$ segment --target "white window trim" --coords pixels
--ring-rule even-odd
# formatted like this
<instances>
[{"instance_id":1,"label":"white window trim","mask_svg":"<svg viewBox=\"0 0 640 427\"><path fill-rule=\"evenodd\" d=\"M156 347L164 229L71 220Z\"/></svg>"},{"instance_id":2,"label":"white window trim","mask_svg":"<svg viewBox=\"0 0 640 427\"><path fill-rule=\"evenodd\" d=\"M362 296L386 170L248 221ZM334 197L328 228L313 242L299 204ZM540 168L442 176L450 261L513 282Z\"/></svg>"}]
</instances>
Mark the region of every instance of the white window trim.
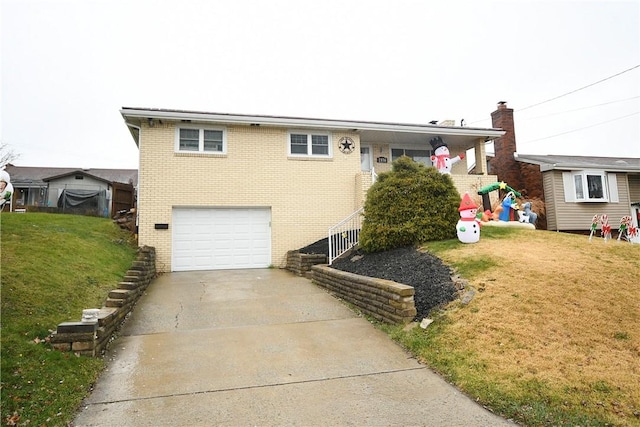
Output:
<instances>
[{"instance_id":1,"label":"white window trim","mask_svg":"<svg viewBox=\"0 0 640 427\"><path fill-rule=\"evenodd\" d=\"M191 125L178 125L175 129L175 142L174 149L175 153L187 154L186 153L192 154L215 155L227 155L227 131L225 127L215 127ZM180 129L195 129L199 130L199 148L197 151L187 150L180 150ZM204 130L222 131L222 151L204 151Z\"/></svg>"},{"instance_id":2,"label":"white window trim","mask_svg":"<svg viewBox=\"0 0 640 427\"><path fill-rule=\"evenodd\" d=\"M325 159L333 157L333 147L332 136L330 132L325 131L303 130L289 130L287 134L287 152L289 157L302 158L310 158ZM307 137L307 154L291 153L291 134L306 135ZM328 154L312 154L312 135L326 136L328 140Z\"/></svg>"},{"instance_id":3,"label":"white window trim","mask_svg":"<svg viewBox=\"0 0 640 427\"><path fill-rule=\"evenodd\" d=\"M573 171L563 172L563 183L566 202L587 203L602 203L617 202L617 182L615 174L608 174L603 170L581 170ZM588 198L588 186L587 175L596 176L600 176L603 190L603 198ZM581 177L583 192L583 198L579 198L576 191L575 180L576 175ZM615 189L611 188L615 185Z\"/></svg>"},{"instance_id":4,"label":"white window trim","mask_svg":"<svg viewBox=\"0 0 640 427\"><path fill-rule=\"evenodd\" d=\"M393 151L394 149L398 150L401 149L406 151L409 150L421 150L430 152L429 157L434 154L432 153L435 151L430 148L422 147L416 147L404 145L391 145L389 148L388 155L389 163L393 162ZM429 160L429 162L425 165L427 166L431 166L431 160Z\"/></svg>"}]
</instances>

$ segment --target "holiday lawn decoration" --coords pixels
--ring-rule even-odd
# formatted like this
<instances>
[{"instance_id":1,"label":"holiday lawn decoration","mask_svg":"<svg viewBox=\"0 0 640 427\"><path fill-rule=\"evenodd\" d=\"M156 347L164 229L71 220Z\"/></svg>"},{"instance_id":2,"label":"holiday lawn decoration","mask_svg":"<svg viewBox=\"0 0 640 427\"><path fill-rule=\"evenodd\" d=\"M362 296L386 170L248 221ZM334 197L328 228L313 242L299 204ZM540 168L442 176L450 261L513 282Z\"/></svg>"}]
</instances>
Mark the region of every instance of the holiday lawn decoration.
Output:
<instances>
[{"instance_id":1,"label":"holiday lawn decoration","mask_svg":"<svg viewBox=\"0 0 640 427\"><path fill-rule=\"evenodd\" d=\"M504 191L511 192L517 197L521 197L521 193L520 193L511 187L506 184L506 183L502 181L490 184L480 189L477 194L482 196L483 206L485 211L491 211L491 204L490 200L489 193L493 191L503 190Z\"/></svg>"},{"instance_id":2,"label":"holiday lawn decoration","mask_svg":"<svg viewBox=\"0 0 640 427\"><path fill-rule=\"evenodd\" d=\"M626 240L631 243L640 243L640 237L638 228L633 225L633 221L631 215L626 215L621 218L620 222L620 226L618 230L619 234L617 240L619 241L622 239Z\"/></svg>"},{"instance_id":3,"label":"holiday lawn decoration","mask_svg":"<svg viewBox=\"0 0 640 427\"><path fill-rule=\"evenodd\" d=\"M446 174L451 174L451 166L465 158L464 153L451 159L448 147L441 137L435 137L429 141L434 151L434 155L431 156L432 165L441 173Z\"/></svg>"},{"instance_id":4,"label":"holiday lawn decoration","mask_svg":"<svg viewBox=\"0 0 640 427\"><path fill-rule=\"evenodd\" d=\"M629 240L627 233L628 233L629 226L633 225L632 224L632 221L631 216L627 215L628 216L623 216L620 221L620 225L618 231L619 233L617 239L619 242L623 236L627 240Z\"/></svg>"},{"instance_id":5,"label":"holiday lawn decoration","mask_svg":"<svg viewBox=\"0 0 640 427\"><path fill-rule=\"evenodd\" d=\"M510 220L511 212L512 209L515 209L515 194L510 191L504 198L501 205L503 209L499 216L499 220L507 222Z\"/></svg>"},{"instance_id":6,"label":"holiday lawn decoration","mask_svg":"<svg viewBox=\"0 0 640 427\"><path fill-rule=\"evenodd\" d=\"M10 181L10 177L9 173L4 170L0 170L0 210L3 209L6 203L10 202L13 191L13 187Z\"/></svg>"},{"instance_id":7,"label":"holiday lawn decoration","mask_svg":"<svg viewBox=\"0 0 640 427\"><path fill-rule=\"evenodd\" d=\"M537 214L531 210L531 202L525 202L522 206L522 210L518 211L519 218L519 222L526 223L535 224L537 220Z\"/></svg>"},{"instance_id":8,"label":"holiday lawn decoration","mask_svg":"<svg viewBox=\"0 0 640 427\"><path fill-rule=\"evenodd\" d=\"M457 236L460 242L465 243L475 243L479 241L480 235L480 223L477 219L476 216L478 208L471 198L468 193L465 193L461 201L459 208L460 219L456 226Z\"/></svg>"},{"instance_id":9,"label":"holiday lawn decoration","mask_svg":"<svg viewBox=\"0 0 640 427\"><path fill-rule=\"evenodd\" d=\"M610 239L611 239L611 227L608 222L608 215L606 214L602 214L600 218L600 221L602 226L601 230L601 234L604 239L605 243L606 242Z\"/></svg>"},{"instance_id":10,"label":"holiday lawn decoration","mask_svg":"<svg viewBox=\"0 0 640 427\"><path fill-rule=\"evenodd\" d=\"M596 233L598 224L599 222L599 217L597 214L593 216L591 225L590 230L589 240L591 243L593 235Z\"/></svg>"}]
</instances>

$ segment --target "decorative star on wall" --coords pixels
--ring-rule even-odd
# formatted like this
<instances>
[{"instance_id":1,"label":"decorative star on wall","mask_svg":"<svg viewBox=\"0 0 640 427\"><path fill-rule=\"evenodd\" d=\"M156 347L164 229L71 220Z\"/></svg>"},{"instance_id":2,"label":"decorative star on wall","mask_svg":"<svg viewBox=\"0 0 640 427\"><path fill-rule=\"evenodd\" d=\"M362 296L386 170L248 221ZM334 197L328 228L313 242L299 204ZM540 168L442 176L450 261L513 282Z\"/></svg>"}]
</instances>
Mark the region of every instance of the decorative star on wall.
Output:
<instances>
[{"instance_id":1,"label":"decorative star on wall","mask_svg":"<svg viewBox=\"0 0 640 427\"><path fill-rule=\"evenodd\" d=\"M341 137L339 141L338 145L341 152L345 154L349 154L353 152L355 149L355 142L349 137Z\"/></svg>"}]
</instances>

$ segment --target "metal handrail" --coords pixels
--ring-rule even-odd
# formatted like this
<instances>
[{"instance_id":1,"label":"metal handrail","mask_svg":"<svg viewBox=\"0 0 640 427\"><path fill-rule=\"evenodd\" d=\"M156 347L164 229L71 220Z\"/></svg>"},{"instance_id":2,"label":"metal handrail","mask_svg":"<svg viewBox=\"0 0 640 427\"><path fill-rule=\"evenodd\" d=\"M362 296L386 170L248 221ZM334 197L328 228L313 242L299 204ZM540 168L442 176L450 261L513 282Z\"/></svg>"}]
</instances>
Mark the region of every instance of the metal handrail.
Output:
<instances>
[{"instance_id":1,"label":"metal handrail","mask_svg":"<svg viewBox=\"0 0 640 427\"><path fill-rule=\"evenodd\" d=\"M329 228L328 232L329 254L329 265L333 264L333 261L358 244L360 231L362 226L362 213L365 208L360 208L349 216L333 226Z\"/></svg>"}]
</instances>

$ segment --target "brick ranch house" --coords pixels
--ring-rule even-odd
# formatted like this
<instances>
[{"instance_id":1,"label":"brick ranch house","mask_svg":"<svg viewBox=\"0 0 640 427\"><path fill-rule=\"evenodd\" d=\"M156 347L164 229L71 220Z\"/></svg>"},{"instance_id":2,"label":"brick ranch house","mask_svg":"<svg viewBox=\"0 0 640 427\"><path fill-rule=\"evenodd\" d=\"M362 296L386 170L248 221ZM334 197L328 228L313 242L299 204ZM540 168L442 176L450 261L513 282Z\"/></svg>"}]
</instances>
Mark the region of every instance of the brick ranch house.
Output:
<instances>
[{"instance_id":1,"label":"brick ranch house","mask_svg":"<svg viewBox=\"0 0 640 427\"><path fill-rule=\"evenodd\" d=\"M297 249L327 237L328 228L362 207L366 193L378 173L390 170L392 161L405 154L429 166L432 152L429 140L440 136L448 146L453 157L473 148L476 160L476 175L467 174L466 161L456 163L452 170L452 178L459 192L475 194L479 188L497 181L497 176L487 174L485 144L505 134L501 129L456 126L449 122L440 124L412 124L234 114L122 107L121 113L139 149L138 210L139 244L156 247L158 271L167 271L279 267L285 264L287 251Z\"/></svg>"}]
</instances>

